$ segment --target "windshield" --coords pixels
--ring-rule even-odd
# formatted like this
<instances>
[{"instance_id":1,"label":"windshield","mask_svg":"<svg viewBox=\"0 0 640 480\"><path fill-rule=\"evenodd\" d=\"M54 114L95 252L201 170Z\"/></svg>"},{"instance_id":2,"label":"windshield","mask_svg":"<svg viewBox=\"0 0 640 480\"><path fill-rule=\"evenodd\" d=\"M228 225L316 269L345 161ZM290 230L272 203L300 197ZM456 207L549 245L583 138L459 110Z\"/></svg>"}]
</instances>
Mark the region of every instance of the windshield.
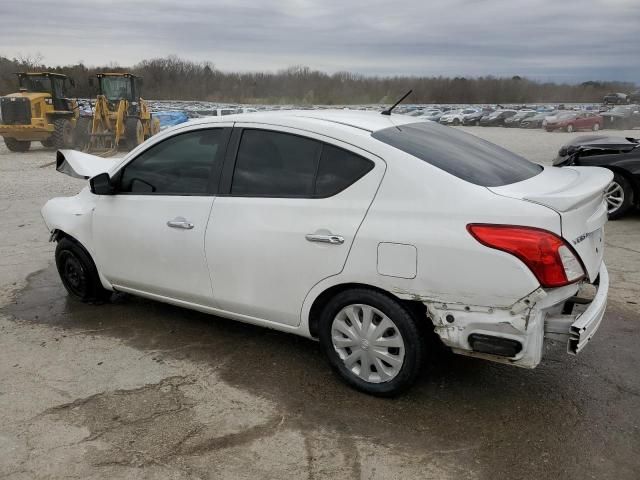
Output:
<instances>
[{"instance_id":1,"label":"windshield","mask_svg":"<svg viewBox=\"0 0 640 480\"><path fill-rule=\"evenodd\" d=\"M107 76L100 79L101 93L110 101L116 101L122 99L132 100L131 79L130 77L119 77L121 76L113 77Z\"/></svg>"},{"instance_id":2,"label":"windshield","mask_svg":"<svg viewBox=\"0 0 640 480\"><path fill-rule=\"evenodd\" d=\"M566 119L575 117L577 115L574 113L561 113L556 116L560 119Z\"/></svg>"},{"instance_id":3,"label":"windshield","mask_svg":"<svg viewBox=\"0 0 640 480\"><path fill-rule=\"evenodd\" d=\"M48 76L40 75L30 75L26 76L20 76L20 88L24 89L30 92L51 92L51 81Z\"/></svg>"},{"instance_id":4,"label":"windshield","mask_svg":"<svg viewBox=\"0 0 640 480\"><path fill-rule=\"evenodd\" d=\"M472 135L429 122L421 122L383 129L373 133L372 137L426 162L470 183L487 187L501 186L525 180L534 176L541 172L544 168L503 148Z\"/></svg>"}]
</instances>

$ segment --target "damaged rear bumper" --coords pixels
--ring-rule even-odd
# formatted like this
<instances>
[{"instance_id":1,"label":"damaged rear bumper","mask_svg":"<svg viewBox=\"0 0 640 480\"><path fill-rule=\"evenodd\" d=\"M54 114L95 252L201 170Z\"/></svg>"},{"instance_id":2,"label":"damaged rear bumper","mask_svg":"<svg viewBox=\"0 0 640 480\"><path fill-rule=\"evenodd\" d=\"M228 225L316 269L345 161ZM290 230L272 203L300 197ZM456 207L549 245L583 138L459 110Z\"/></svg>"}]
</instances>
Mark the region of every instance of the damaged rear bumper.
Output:
<instances>
[{"instance_id":1,"label":"damaged rear bumper","mask_svg":"<svg viewBox=\"0 0 640 480\"><path fill-rule=\"evenodd\" d=\"M601 323L606 309L609 281L606 266L602 262L597 279L593 284L575 285L546 290L540 288L507 308L485 307L424 302L437 333L445 345L449 346L454 353L481 358L527 368L534 368L541 362L545 339L566 342L569 354L578 354L594 335ZM591 296L585 294L585 290L591 290Z\"/></svg>"},{"instance_id":2,"label":"damaged rear bumper","mask_svg":"<svg viewBox=\"0 0 640 480\"><path fill-rule=\"evenodd\" d=\"M548 315L545 321L545 338L567 342L567 352L574 355L580 353L599 328L606 310L609 285L608 272L603 262L600 269L598 277L594 285L597 289L593 298L586 301L580 296L568 300L565 305L571 306L559 314L553 315Z\"/></svg>"}]
</instances>

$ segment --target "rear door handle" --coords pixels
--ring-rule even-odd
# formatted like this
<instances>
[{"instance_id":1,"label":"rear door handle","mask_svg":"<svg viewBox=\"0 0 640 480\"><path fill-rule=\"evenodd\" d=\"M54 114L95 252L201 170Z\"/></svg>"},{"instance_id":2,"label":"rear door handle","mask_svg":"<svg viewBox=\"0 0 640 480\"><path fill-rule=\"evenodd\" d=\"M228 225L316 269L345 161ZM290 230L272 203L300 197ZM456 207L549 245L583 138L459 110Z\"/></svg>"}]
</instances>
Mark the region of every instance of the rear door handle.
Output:
<instances>
[{"instance_id":1,"label":"rear door handle","mask_svg":"<svg viewBox=\"0 0 640 480\"><path fill-rule=\"evenodd\" d=\"M194 224L188 221L183 217L177 217L167 222L167 226L171 227L172 228L185 229L189 229L189 230L194 228Z\"/></svg>"},{"instance_id":2,"label":"rear door handle","mask_svg":"<svg viewBox=\"0 0 640 480\"><path fill-rule=\"evenodd\" d=\"M344 237L338 235L334 235L330 234L329 235L321 234L306 234L305 239L311 242L316 242L334 244L344 244Z\"/></svg>"}]
</instances>

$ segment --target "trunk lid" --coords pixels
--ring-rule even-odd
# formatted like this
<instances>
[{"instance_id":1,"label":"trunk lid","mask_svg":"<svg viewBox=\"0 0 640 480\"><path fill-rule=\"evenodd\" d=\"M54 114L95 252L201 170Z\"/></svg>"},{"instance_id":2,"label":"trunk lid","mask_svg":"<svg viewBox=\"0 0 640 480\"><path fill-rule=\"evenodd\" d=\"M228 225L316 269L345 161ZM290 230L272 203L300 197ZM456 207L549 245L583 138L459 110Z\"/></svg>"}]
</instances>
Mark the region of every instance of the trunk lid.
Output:
<instances>
[{"instance_id":1,"label":"trunk lid","mask_svg":"<svg viewBox=\"0 0 640 480\"><path fill-rule=\"evenodd\" d=\"M588 278L592 281L597 277L603 257L604 237L603 227L607 220L607 208L604 196L604 191L613 178L612 172L604 168L592 167L545 167L543 172L527 180L504 186L489 188L493 193L536 203L546 206L556 211L561 216L561 235L576 252L585 267Z\"/></svg>"}]
</instances>

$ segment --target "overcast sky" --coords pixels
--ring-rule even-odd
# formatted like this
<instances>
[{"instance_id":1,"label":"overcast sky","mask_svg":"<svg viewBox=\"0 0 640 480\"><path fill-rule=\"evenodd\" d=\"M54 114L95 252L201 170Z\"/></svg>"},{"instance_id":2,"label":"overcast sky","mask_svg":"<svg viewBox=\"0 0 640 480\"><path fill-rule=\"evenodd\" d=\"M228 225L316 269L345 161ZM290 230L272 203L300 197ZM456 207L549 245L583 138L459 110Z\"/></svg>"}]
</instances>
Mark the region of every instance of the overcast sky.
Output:
<instances>
[{"instance_id":1,"label":"overcast sky","mask_svg":"<svg viewBox=\"0 0 640 480\"><path fill-rule=\"evenodd\" d=\"M373 75L442 75L447 76L518 75L547 80L575 82L590 79L640 81L640 0L412 0L408 1L290 0L53 0L0 0L0 55L8 56L41 54L46 64L70 64L80 60L89 65L102 65L113 62L126 67L143 59L173 54L192 60L209 60L222 71L243 71L276 70L295 65L303 65L329 72L350 71Z\"/></svg>"}]
</instances>

